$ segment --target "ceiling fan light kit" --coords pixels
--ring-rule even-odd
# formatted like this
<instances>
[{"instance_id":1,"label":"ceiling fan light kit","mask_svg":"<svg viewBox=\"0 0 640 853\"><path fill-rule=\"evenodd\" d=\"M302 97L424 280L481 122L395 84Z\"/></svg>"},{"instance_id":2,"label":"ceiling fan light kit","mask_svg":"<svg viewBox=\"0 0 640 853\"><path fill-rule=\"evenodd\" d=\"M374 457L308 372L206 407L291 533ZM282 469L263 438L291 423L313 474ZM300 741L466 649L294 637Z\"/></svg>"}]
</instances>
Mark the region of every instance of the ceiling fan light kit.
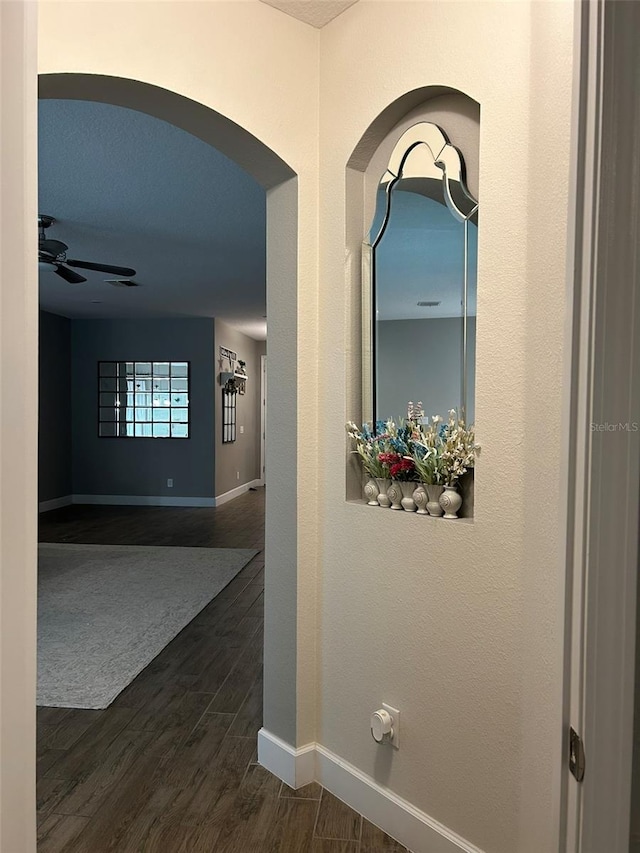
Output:
<instances>
[{"instance_id":1,"label":"ceiling fan light kit","mask_svg":"<svg viewBox=\"0 0 640 853\"><path fill-rule=\"evenodd\" d=\"M55 218L47 215L39 214L38 219L38 226L40 230L38 252L38 258L40 262L53 266L55 273L71 284L77 284L86 282L87 278L76 272L71 267L93 271L104 272L129 279L136 275L136 271L131 268L74 259L68 258L66 254L69 246L61 241L47 238L45 231L56 222ZM124 282L120 279L109 281L109 283L118 282L115 286L138 286L132 282Z\"/></svg>"}]
</instances>

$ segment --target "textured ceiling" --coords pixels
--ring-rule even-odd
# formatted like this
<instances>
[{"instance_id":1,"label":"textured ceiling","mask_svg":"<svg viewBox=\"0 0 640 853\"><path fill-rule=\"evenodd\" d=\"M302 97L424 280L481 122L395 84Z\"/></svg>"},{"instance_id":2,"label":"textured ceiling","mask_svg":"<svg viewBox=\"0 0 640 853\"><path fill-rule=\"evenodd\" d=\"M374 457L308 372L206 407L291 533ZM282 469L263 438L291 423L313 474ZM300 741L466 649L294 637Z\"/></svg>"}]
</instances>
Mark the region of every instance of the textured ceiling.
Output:
<instances>
[{"instance_id":1,"label":"textured ceiling","mask_svg":"<svg viewBox=\"0 0 640 853\"><path fill-rule=\"evenodd\" d=\"M266 335L265 241L266 201L264 189L237 165L208 144L166 122L132 110L101 103L52 99L39 102L39 212L57 219L46 235L69 244L69 257L134 267L139 288L115 288L103 282L112 275L86 271L86 284L69 285L47 267L40 266L40 307L72 318L200 316L217 317L258 339Z\"/></svg>"},{"instance_id":2,"label":"textured ceiling","mask_svg":"<svg viewBox=\"0 0 640 853\"><path fill-rule=\"evenodd\" d=\"M321 28L354 4L358 0L261 0L266 4L278 9L295 18L316 28Z\"/></svg>"}]
</instances>

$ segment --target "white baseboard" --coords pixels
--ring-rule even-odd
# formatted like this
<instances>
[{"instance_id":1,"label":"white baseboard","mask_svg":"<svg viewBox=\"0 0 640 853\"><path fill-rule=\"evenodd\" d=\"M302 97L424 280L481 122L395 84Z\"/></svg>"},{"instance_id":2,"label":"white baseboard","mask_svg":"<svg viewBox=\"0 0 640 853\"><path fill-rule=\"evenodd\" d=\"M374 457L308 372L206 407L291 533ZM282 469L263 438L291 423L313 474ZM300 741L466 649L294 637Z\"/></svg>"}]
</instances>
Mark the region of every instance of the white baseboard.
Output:
<instances>
[{"instance_id":1,"label":"white baseboard","mask_svg":"<svg viewBox=\"0 0 640 853\"><path fill-rule=\"evenodd\" d=\"M262 485L262 481L259 478L249 482L235 488L227 492L215 497L215 506L220 506L230 501L253 488L257 488Z\"/></svg>"},{"instance_id":2,"label":"white baseboard","mask_svg":"<svg viewBox=\"0 0 640 853\"><path fill-rule=\"evenodd\" d=\"M143 506L202 507L213 507L217 504L214 497L182 497L160 496L120 495L85 495L73 494L72 499L73 504L116 505Z\"/></svg>"},{"instance_id":3,"label":"white baseboard","mask_svg":"<svg viewBox=\"0 0 640 853\"><path fill-rule=\"evenodd\" d=\"M483 853L480 849L443 825L329 750L318 744L312 744L296 749L263 728L258 735L258 759L261 764L291 787L296 788L315 780L337 797L414 853Z\"/></svg>"},{"instance_id":4,"label":"white baseboard","mask_svg":"<svg viewBox=\"0 0 640 853\"><path fill-rule=\"evenodd\" d=\"M263 728L258 732L258 760L260 764L291 787L295 789L314 781L315 777L315 753L316 745L312 743L296 749Z\"/></svg>"},{"instance_id":5,"label":"white baseboard","mask_svg":"<svg viewBox=\"0 0 640 853\"><path fill-rule=\"evenodd\" d=\"M64 496L40 502L39 505L39 512L41 513L71 505L73 501L71 495Z\"/></svg>"},{"instance_id":6,"label":"white baseboard","mask_svg":"<svg viewBox=\"0 0 640 853\"><path fill-rule=\"evenodd\" d=\"M260 487L263 483L257 479L244 484L232 490L216 497L176 497L165 495L161 496L127 495L75 494L40 502L39 507L39 512L44 512L74 504L109 505L151 506L194 507L214 507L222 505L230 501L251 489Z\"/></svg>"},{"instance_id":7,"label":"white baseboard","mask_svg":"<svg viewBox=\"0 0 640 853\"><path fill-rule=\"evenodd\" d=\"M326 748L316 743L316 781L336 796L401 843L414 853L481 853L480 849L440 823Z\"/></svg>"}]
</instances>

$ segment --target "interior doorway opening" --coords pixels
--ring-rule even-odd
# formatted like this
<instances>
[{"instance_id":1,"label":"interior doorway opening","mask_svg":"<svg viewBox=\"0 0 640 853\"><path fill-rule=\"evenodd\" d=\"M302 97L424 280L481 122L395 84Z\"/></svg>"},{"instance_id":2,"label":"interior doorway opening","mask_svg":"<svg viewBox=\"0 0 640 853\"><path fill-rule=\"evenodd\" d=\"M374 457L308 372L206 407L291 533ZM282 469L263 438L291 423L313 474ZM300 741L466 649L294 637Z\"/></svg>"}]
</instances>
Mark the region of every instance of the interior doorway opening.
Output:
<instances>
[{"instance_id":1,"label":"interior doorway opening","mask_svg":"<svg viewBox=\"0 0 640 853\"><path fill-rule=\"evenodd\" d=\"M105 524L118 532L113 547L126 548L121 532L126 528L134 546L170 544L184 551L208 548L247 551L244 567L183 632L124 690L105 713L97 709L96 729L91 735L91 722L79 739L100 735L98 729L114 725L112 707L119 718L131 717L108 747L109 754L134 733L151 731L165 713L184 715L185 735L208 737L222 717L233 717L237 728L227 727L229 751L237 745L235 738L249 738L261 723L262 686L260 648L262 644L262 585L264 581L264 497L259 493L237 495L232 487L220 495L216 481L213 504L168 510L144 505L131 506L127 500L113 502L114 494L107 494L95 507L85 507L66 529L63 543L46 518L43 523L48 541L83 549L103 546ZM276 210L287 214L270 223L272 246L283 240L282 226L289 242L297 222L295 193L281 186L294 179L292 170L255 138L212 110L169 92L135 81L89 75L44 75L40 82L40 98L97 102L131 109L167 121L224 152L253 175L267 192L267 212L270 191L274 190ZM50 702L40 716L50 739L42 757L46 766L53 753L63 751L57 741L70 726L84 727L85 722L72 703L64 707ZM265 356L258 353L255 371L246 378L257 399L256 428L260 482L268 454L266 422L272 417L266 410L263 383ZM229 328L224 324L211 332L211 372L208 393L218 399L223 371L217 371L219 348L229 349ZM295 277L282 276L280 266L279 285L283 292L266 296L276 317L285 300L295 307ZM149 355L150 382L164 381L154 366L169 364L168 382L172 383L171 365L178 361L155 352ZM126 356L98 356L98 365L116 365L116 385L119 365L125 366L124 381L129 382ZM97 371L95 395L117 393L100 385L113 380L106 368ZM211 507L217 514L208 541L201 538L206 524L200 516ZM45 814L45 830L54 850L58 821ZM166 388L170 392L194 394L192 366L186 361L190 388ZM137 368L146 364L139 353L132 357L134 383L143 375ZM42 771L48 780L55 780L62 770L57 761ZM287 360L295 362L295 328L283 347L291 348ZM100 820L93 829L84 827L85 838L99 840ZM127 395L148 390L127 387L120 389ZM222 427L220 405L215 410L216 427ZM176 681L187 687L180 698L176 693ZM149 387L149 394L164 394L165 388ZM273 419L275 426L286 413L280 409ZM284 429L292 429L295 443L295 416ZM255 760L251 749L245 757L248 764ZM110 808L107 797L97 811ZM143 400L130 408L144 410ZM91 530L102 529L91 542ZM244 355L238 346L237 361ZM81 796L83 786L72 796ZM272 533L278 537L277 522ZM252 490L262 483L250 483ZM287 522L296 524L294 515Z\"/></svg>"}]
</instances>

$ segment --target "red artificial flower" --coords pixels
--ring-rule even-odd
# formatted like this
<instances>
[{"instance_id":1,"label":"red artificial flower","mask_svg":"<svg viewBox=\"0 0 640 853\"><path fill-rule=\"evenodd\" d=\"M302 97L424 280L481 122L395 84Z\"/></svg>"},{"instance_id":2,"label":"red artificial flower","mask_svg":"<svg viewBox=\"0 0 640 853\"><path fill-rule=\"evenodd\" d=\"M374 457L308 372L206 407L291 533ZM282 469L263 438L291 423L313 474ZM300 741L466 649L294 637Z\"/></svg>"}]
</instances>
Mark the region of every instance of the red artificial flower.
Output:
<instances>
[{"instance_id":1,"label":"red artificial flower","mask_svg":"<svg viewBox=\"0 0 640 853\"><path fill-rule=\"evenodd\" d=\"M400 458L398 461L391 465L389 469L390 471L391 477L397 479L402 473L409 473L413 471L415 466L412 460L404 458Z\"/></svg>"}]
</instances>

